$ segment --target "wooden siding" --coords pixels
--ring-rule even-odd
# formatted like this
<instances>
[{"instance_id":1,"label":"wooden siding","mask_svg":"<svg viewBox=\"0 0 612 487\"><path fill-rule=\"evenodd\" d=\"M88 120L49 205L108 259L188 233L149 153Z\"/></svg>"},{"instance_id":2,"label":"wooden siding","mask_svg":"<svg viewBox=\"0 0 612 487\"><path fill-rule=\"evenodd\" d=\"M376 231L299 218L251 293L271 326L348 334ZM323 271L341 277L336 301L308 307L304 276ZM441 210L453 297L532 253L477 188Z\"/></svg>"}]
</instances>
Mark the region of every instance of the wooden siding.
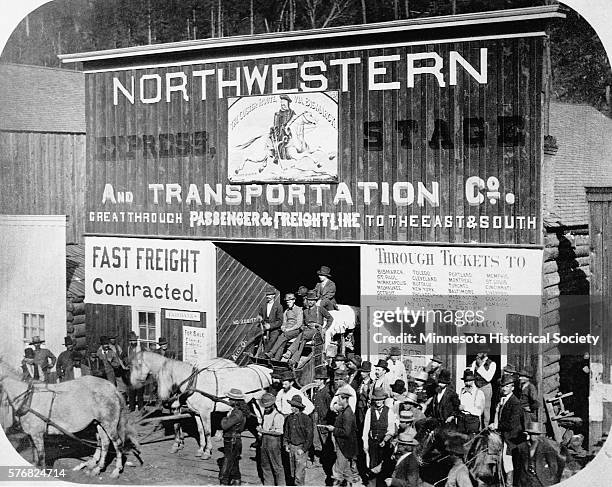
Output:
<instances>
[{"instance_id":1,"label":"wooden siding","mask_svg":"<svg viewBox=\"0 0 612 487\"><path fill-rule=\"evenodd\" d=\"M86 314L87 318L86 331L87 345L90 350L97 350L100 345L100 336L108 336L113 334L117 334L117 343L125 350L127 350L128 344L128 338L131 327L132 315L130 306L110 305L86 304Z\"/></svg>"},{"instance_id":2,"label":"wooden siding","mask_svg":"<svg viewBox=\"0 0 612 487\"><path fill-rule=\"evenodd\" d=\"M187 320L167 318L167 310L163 308L161 315L161 336L167 338L168 342L168 350L175 351L177 360L183 360L184 356L183 343L183 326L203 328L206 324L206 318L205 313L200 312L200 320L199 322Z\"/></svg>"},{"instance_id":3,"label":"wooden siding","mask_svg":"<svg viewBox=\"0 0 612 487\"><path fill-rule=\"evenodd\" d=\"M92 73L86 75L88 152L88 187L87 208L88 212L179 212L183 223L107 222L87 221L87 231L93 233L202 237L221 239L265 239L337 241L374 241L523 244L541 244L540 207L542 37L533 37L420 45L293 56L257 59ZM207 80L208 99L202 101L201 80L192 75L198 69L224 69L225 76L244 66L262 68L270 63L322 61L327 65L328 91L341 90L340 68L329 64L335 58L361 57L361 64L349 67L349 90L339 93L338 154L338 181L349 185L355 204L332 204L337 185L333 183L320 208L315 205L314 191L307 187L305 205L269 205L263 196L252 203L210 205L153 203L149 183L180 183L184 197L191 182L203 193L204 184L227 184L227 125L228 97L216 98L216 76ZM488 48L488 82L480 85L460 67L456 86L450 86L447 61L442 70L447 87L439 88L435 75L416 75L414 88L408 88L405 63L388 63L389 76L400 83L400 90L368 91L367 59L372 56L399 55L404 61L408 53L435 52L448 61L450 51L456 51L478 70L480 66L480 48ZM189 226L189 210L269 212L282 211L359 212L361 227L336 230L325 228L242 226ZM106 137L151 135L158 141L160 134L193 133L206 131L208 154L144 158L141 149L133 156L120 158L120 151L99 156L96 150ZM365 215L413 215L477 217L512 216L537 217L538 224L530 230L454 227L399 227L386 220L385 226L367 226ZM113 78L130 87L133 75L137 86L141 75L185 72L189 101L174 92L172 102L130 104L120 93L117 106L113 102ZM366 181L385 183L422 181L429 190L433 181L440 182L440 207L399 206L380 203L378 190L371 205L365 205L358 183ZM487 199L477 207L466 203L465 180L471 176L499 178L501 197L494 206ZM463 144L466 118L482 118L486 144L482 147ZM498 143L498 134L508 129L508 117L521 117L525 128L516 130L524 136L524 144L507 145ZM381 151L364 149L364 122L380 122L384 133ZM453 149L429 146L438 118L448 123ZM101 204L105 184L111 183L116 191L133 191L134 203ZM418 126L410 148L402 147L402 137L395 125L398 120L415 120ZM285 70L283 89L296 84L297 71ZM511 192L517 197L515 205L507 204L503 195ZM267 75L264 94L272 93L271 75ZM154 95L150 82L145 88L147 98Z\"/></svg>"},{"instance_id":4,"label":"wooden siding","mask_svg":"<svg viewBox=\"0 0 612 487\"><path fill-rule=\"evenodd\" d=\"M611 301L612 293L612 261L610 257L610 250L612 246L612 187L587 188L587 198L590 210L591 261L591 334L601 337L597 346L591 346L591 363L601 364L603 368L601 381L606 384L612 384L611 368L612 364L612 329L609 324L612 317Z\"/></svg>"},{"instance_id":5,"label":"wooden siding","mask_svg":"<svg viewBox=\"0 0 612 487\"><path fill-rule=\"evenodd\" d=\"M0 214L14 214L19 215L32 214L53 215L64 214L68 216L66 238L68 243L82 243L84 230L85 189L86 185L85 170L85 134L14 132L0 131L0 179L4 189L0 193Z\"/></svg>"},{"instance_id":6,"label":"wooden siding","mask_svg":"<svg viewBox=\"0 0 612 487\"><path fill-rule=\"evenodd\" d=\"M259 326L248 322L258 315L258 309L264 298L263 293L265 288L268 284L244 264L222 249L217 248L217 348L219 357L229 358L243 338ZM244 354L238 364L245 364L247 358ZM241 319L247 321L242 323Z\"/></svg>"}]
</instances>

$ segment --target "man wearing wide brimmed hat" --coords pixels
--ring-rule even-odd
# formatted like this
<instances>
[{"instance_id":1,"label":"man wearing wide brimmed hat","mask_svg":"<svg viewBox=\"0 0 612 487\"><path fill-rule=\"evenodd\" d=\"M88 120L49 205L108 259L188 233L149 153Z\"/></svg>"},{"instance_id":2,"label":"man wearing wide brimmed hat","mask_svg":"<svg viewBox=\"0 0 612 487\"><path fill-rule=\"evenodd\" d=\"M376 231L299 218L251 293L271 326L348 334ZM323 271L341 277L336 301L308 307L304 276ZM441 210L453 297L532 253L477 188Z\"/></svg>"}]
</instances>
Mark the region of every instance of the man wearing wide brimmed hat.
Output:
<instances>
[{"instance_id":1,"label":"man wearing wide brimmed hat","mask_svg":"<svg viewBox=\"0 0 612 487\"><path fill-rule=\"evenodd\" d=\"M504 443L502 454L502 463L504 471L506 474L506 485L513 486L513 473L514 467L512 459L513 453L517 446L524 441L524 414L518 398L513 394L514 384L514 378L510 375L504 375L500 380L500 391L501 397L496 409L494 420L489 426L491 429L499 431L503 439Z\"/></svg>"},{"instance_id":2,"label":"man wearing wide brimmed hat","mask_svg":"<svg viewBox=\"0 0 612 487\"><path fill-rule=\"evenodd\" d=\"M481 418L485 405L485 397L483 392L475 386L475 377L472 369L465 369L463 376L464 386L461 390L459 395L460 401L459 411L461 412L459 424L461 430L465 433L469 435L475 434L479 432L481 428Z\"/></svg>"},{"instance_id":3,"label":"man wearing wide brimmed hat","mask_svg":"<svg viewBox=\"0 0 612 487\"><path fill-rule=\"evenodd\" d=\"M464 457L467 452L466 443L469 439L466 435L457 433L450 436L445 442L445 449L453 462L453 466L449 472L446 484L447 487L473 487L469 471L463 460Z\"/></svg>"},{"instance_id":4,"label":"man wearing wide brimmed hat","mask_svg":"<svg viewBox=\"0 0 612 487\"><path fill-rule=\"evenodd\" d=\"M331 279L331 269L327 266L321 266L317 273L319 280L314 289L320 300L320 306L328 310L337 310L338 308L335 298L336 290L336 285Z\"/></svg>"},{"instance_id":5,"label":"man wearing wide brimmed hat","mask_svg":"<svg viewBox=\"0 0 612 487\"><path fill-rule=\"evenodd\" d=\"M484 427L488 426L490 420L492 393L492 387L491 382L495 374L498 365L488 357L489 349L488 345L486 344L479 344L478 352L476 358L471 365L470 369L474 372L475 378L475 384L483 393L485 397L485 407L483 413L483 421Z\"/></svg>"},{"instance_id":6,"label":"man wearing wide brimmed hat","mask_svg":"<svg viewBox=\"0 0 612 487\"><path fill-rule=\"evenodd\" d=\"M427 393L426 387L429 379L429 376L427 372L423 370L418 370L420 371L413 372L409 380L409 391L414 392L418 398L419 404L424 405L429 397Z\"/></svg>"},{"instance_id":7,"label":"man wearing wide brimmed hat","mask_svg":"<svg viewBox=\"0 0 612 487\"><path fill-rule=\"evenodd\" d=\"M400 348L396 346L390 347L388 364L389 372L389 379L391 383L395 382L397 380L402 380L406 385L408 380L406 369L404 364L401 359L401 352Z\"/></svg>"},{"instance_id":8,"label":"man wearing wide brimmed hat","mask_svg":"<svg viewBox=\"0 0 612 487\"><path fill-rule=\"evenodd\" d=\"M398 415L398 434L402 434L402 433L410 435L414 437L417 433L414 422L415 422L415 416L413 410L401 410Z\"/></svg>"},{"instance_id":9,"label":"man wearing wide brimmed hat","mask_svg":"<svg viewBox=\"0 0 612 487\"><path fill-rule=\"evenodd\" d=\"M338 391L342 389L345 393L348 392L349 396L349 405L354 412L356 410L357 402L357 396L356 392L353 387L348 384L348 377L349 375L347 369L336 370L334 374L334 383L336 390L336 392L331 402L330 408L336 413L339 406L339 395Z\"/></svg>"},{"instance_id":10,"label":"man wearing wide brimmed hat","mask_svg":"<svg viewBox=\"0 0 612 487\"><path fill-rule=\"evenodd\" d=\"M380 389L374 389L371 399L372 405L366 413L364 423L362 435L363 447L366 457L367 466L370 470L372 475L371 482L372 486L384 483L384 479L388 477L392 470L392 466L389 461L391 456L391 440L395 435L398 422L397 418L391 408L385 405L385 401L388 397L384 390Z\"/></svg>"},{"instance_id":11,"label":"man wearing wide brimmed hat","mask_svg":"<svg viewBox=\"0 0 612 487\"><path fill-rule=\"evenodd\" d=\"M73 368L72 353L74 349L74 343L71 337L68 336L64 338L64 343L66 350L61 352L58 357L56 364L56 369L58 378L60 382L65 382L65 381L74 379L72 371Z\"/></svg>"},{"instance_id":12,"label":"man wearing wide brimmed hat","mask_svg":"<svg viewBox=\"0 0 612 487\"><path fill-rule=\"evenodd\" d=\"M333 396L333 389L331 384L328 380L328 374L325 366L320 366L315 368L314 381L316 388L313 398L314 410L312 416L315 427L314 433L313 444L316 458L319 458L325 472L331 477L331 463L325 461L334 450L331 440L329 432L326 428L318 427L318 425L326 425L333 424L335 413L330 410L330 407Z\"/></svg>"},{"instance_id":13,"label":"man wearing wide brimmed hat","mask_svg":"<svg viewBox=\"0 0 612 487\"><path fill-rule=\"evenodd\" d=\"M26 348L24 351L24 357L21 362L22 370L22 380L26 382L33 381L39 381L44 378L44 374L40 368L34 362L34 350L31 348Z\"/></svg>"},{"instance_id":14,"label":"man wearing wide brimmed hat","mask_svg":"<svg viewBox=\"0 0 612 487\"><path fill-rule=\"evenodd\" d=\"M520 444L516 450L516 466L514 474L514 486L519 487L545 487L554 485L560 482L565 465L565 460L551 444L551 442L544 435L544 428L540 423L534 422L530 422L525 429L527 437L527 441Z\"/></svg>"},{"instance_id":15,"label":"man wearing wide brimmed hat","mask_svg":"<svg viewBox=\"0 0 612 487\"><path fill-rule=\"evenodd\" d=\"M422 406L419 402L417 394L413 392L406 392L403 397L402 402L400 405L400 412L405 411L409 411L413 414L415 422L424 419L425 415L422 409Z\"/></svg>"},{"instance_id":16,"label":"man wearing wide brimmed hat","mask_svg":"<svg viewBox=\"0 0 612 487\"><path fill-rule=\"evenodd\" d=\"M50 350L41 348L41 345L46 342L39 337L41 336L33 336L29 344L34 346L34 362L42 372L44 376L39 379L49 383L51 371L56 362L56 357Z\"/></svg>"},{"instance_id":17,"label":"man wearing wide brimmed hat","mask_svg":"<svg viewBox=\"0 0 612 487\"><path fill-rule=\"evenodd\" d=\"M239 461L242 450L242 446L241 435L244 429L249 412L245 402L245 396L241 390L232 387L226 394L232 408L227 415L221 422L221 427L223 431L223 450L224 456L219 475L219 480L221 485L240 485L241 479L241 474L239 468Z\"/></svg>"},{"instance_id":18,"label":"man wearing wide brimmed hat","mask_svg":"<svg viewBox=\"0 0 612 487\"><path fill-rule=\"evenodd\" d=\"M414 448L420 444L408 433L400 433L397 440L394 456L396 464L392 476L385 479L385 484L390 487L419 487L422 483L419 474L419 464L417 458L413 454Z\"/></svg>"},{"instance_id":19,"label":"man wearing wide brimmed hat","mask_svg":"<svg viewBox=\"0 0 612 487\"><path fill-rule=\"evenodd\" d=\"M290 96L286 94L281 94L279 98L280 104L279 111L275 112L273 125L270 129L270 139L275 149L274 156L274 162L278 164L279 159L287 159L286 148L287 143L291 135L290 129L287 126L296 114L290 107L292 100Z\"/></svg>"},{"instance_id":20,"label":"man wearing wide brimmed hat","mask_svg":"<svg viewBox=\"0 0 612 487\"><path fill-rule=\"evenodd\" d=\"M271 348L270 351L265 353L266 356L275 360L280 360L284 352L285 346L289 340L297 338L300 333L303 323L303 309L295 304L296 302L296 298L294 293L287 293L285 296L285 301L287 306L283 314L282 324L280 330L280 334L276 341Z\"/></svg>"},{"instance_id":21,"label":"man wearing wide brimmed hat","mask_svg":"<svg viewBox=\"0 0 612 487\"><path fill-rule=\"evenodd\" d=\"M102 334L99 338L100 345L97 351L97 355L100 359L103 366L105 375L107 380L116 385L116 375L115 371L120 368L120 362L113 348L111 348L108 337L108 336Z\"/></svg>"},{"instance_id":22,"label":"man wearing wide brimmed hat","mask_svg":"<svg viewBox=\"0 0 612 487\"><path fill-rule=\"evenodd\" d=\"M171 359L176 359L176 353L173 351L168 349L168 338L161 336L158 340L158 346L154 352L164 357Z\"/></svg>"},{"instance_id":23,"label":"man wearing wide brimmed hat","mask_svg":"<svg viewBox=\"0 0 612 487\"><path fill-rule=\"evenodd\" d=\"M305 471L308 455L308 451L312 445L314 432L312 419L305 412L306 407L303 401L303 396L296 394L288 401L292 411L285 419L283 439L286 451L289 455L290 463L290 470L294 485L305 485Z\"/></svg>"},{"instance_id":24,"label":"man wearing wide brimmed hat","mask_svg":"<svg viewBox=\"0 0 612 487\"><path fill-rule=\"evenodd\" d=\"M538 418L538 411L540 406L540 402L538 396L538 392L534 384L532 383L533 373L531 367L523 367L518 373L520 385L520 403L526 415L526 420L529 422L537 422Z\"/></svg>"},{"instance_id":25,"label":"man wearing wide brimmed hat","mask_svg":"<svg viewBox=\"0 0 612 487\"><path fill-rule=\"evenodd\" d=\"M277 393L275 402L278 409L283 415L288 416L292 411L290 401L296 395L301 396L305 409L305 414L310 415L314 410L314 406L312 403L300 390L295 387L295 377L293 372L289 370L283 372L280 378L282 383L282 389Z\"/></svg>"},{"instance_id":26,"label":"man wearing wide brimmed hat","mask_svg":"<svg viewBox=\"0 0 612 487\"><path fill-rule=\"evenodd\" d=\"M438 384L436 392L427 406L425 413L426 416L436 419L443 423L450 423L456 420L459 414L459 407L460 403L458 395L453 389L448 387L451 382L451 375L449 370L443 368L438 377Z\"/></svg>"},{"instance_id":27,"label":"man wearing wide brimmed hat","mask_svg":"<svg viewBox=\"0 0 612 487\"><path fill-rule=\"evenodd\" d=\"M260 463L262 470L264 485L284 485L284 473L281 454L282 450L282 438L284 430L284 424L285 418L278 410L275 405L275 396L269 393L265 393L261 399L261 403L264 409L262 425L257 427L257 432L261 435L260 452Z\"/></svg>"}]
</instances>

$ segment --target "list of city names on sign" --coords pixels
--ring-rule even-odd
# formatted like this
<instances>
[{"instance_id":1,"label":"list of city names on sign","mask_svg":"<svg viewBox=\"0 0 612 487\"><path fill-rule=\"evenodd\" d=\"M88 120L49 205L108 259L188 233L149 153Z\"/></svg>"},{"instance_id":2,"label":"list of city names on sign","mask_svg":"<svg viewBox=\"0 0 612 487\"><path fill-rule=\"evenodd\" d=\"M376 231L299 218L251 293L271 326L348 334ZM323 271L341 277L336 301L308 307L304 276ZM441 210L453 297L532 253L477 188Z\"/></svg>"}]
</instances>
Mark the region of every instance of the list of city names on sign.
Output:
<instances>
[{"instance_id":1,"label":"list of city names on sign","mask_svg":"<svg viewBox=\"0 0 612 487\"><path fill-rule=\"evenodd\" d=\"M513 308L521 296L537 296L541 294L542 251L535 249L509 249L491 248L371 245L363 245L361 252L362 278L362 294L372 297L379 304L404 302L413 306L448 309L491 308ZM520 314L538 314L537 299L519 301L521 307L525 306L532 309L521 309Z\"/></svg>"}]
</instances>

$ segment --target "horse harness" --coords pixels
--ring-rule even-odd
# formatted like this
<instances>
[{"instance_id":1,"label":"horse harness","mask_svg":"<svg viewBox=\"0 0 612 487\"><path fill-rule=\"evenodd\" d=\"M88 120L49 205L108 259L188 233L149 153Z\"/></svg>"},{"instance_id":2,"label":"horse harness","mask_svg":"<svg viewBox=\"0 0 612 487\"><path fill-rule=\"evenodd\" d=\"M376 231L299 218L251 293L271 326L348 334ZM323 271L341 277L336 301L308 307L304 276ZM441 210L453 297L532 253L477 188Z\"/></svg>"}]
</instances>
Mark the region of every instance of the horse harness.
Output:
<instances>
[{"instance_id":1,"label":"horse harness","mask_svg":"<svg viewBox=\"0 0 612 487\"><path fill-rule=\"evenodd\" d=\"M72 439L89 446L97 447L98 443L82 439L60 426L50 419L55 398L58 393L47 388L37 389L32 381L30 381L26 390L12 399L5 390L6 397L9 404L12 408L16 417L20 419L27 414L31 413L45 423L45 434L48 434L49 426L51 426ZM35 392L47 392L52 394L51 401L49 407L48 416L45 416L31 407L32 400ZM18 407L16 407L16 401L23 397L23 399Z\"/></svg>"}]
</instances>

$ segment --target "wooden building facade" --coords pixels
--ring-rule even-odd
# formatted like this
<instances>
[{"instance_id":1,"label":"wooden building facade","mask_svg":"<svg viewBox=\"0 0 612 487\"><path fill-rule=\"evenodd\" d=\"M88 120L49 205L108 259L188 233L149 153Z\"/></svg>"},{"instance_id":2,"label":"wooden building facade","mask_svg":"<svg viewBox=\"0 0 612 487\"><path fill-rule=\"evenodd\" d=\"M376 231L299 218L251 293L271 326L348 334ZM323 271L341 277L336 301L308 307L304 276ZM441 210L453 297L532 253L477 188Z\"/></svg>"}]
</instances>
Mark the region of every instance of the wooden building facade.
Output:
<instances>
[{"instance_id":1,"label":"wooden building facade","mask_svg":"<svg viewBox=\"0 0 612 487\"><path fill-rule=\"evenodd\" d=\"M454 335L539 331L543 248L542 167L543 138L542 121L545 29L549 21L564 16L552 6L308 31L197 41L61 56L64 62L83 62L86 78L87 149L86 246L86 286L87 320L96 330L89 341L116 330L124 341L131 329L151 343L166 329L164 310L172 310L171 316L186 317L181 326L204 328L208 354L228 355L236 341L251 329L263 286L270 283L282 292L294 291L323 264L344 270L333 275L349 303L362 307L361 354L375 357L389 344L372 347L368 298L388 292L402 299L411 294L486 295L485 285L506 295L526 293L529 305L514 304L484 325L446 331ZM419 354L443 353L457 378L478 347L445 343L419 347ZM541 378L542 362L532 362L541 346L500 344L495 350L502 366L513 356L517 365L534 365ZM377 278L409 267L410 282ZM426 279L416 278L421 268L436 263ZM238 246L250 246L251 258L245 258ZM174 333L177 349L186 347L179 334ZM397 251L397 262L384 260ZM411 258L427 260L402 265Z\"/></svg>"}]
</instances>

